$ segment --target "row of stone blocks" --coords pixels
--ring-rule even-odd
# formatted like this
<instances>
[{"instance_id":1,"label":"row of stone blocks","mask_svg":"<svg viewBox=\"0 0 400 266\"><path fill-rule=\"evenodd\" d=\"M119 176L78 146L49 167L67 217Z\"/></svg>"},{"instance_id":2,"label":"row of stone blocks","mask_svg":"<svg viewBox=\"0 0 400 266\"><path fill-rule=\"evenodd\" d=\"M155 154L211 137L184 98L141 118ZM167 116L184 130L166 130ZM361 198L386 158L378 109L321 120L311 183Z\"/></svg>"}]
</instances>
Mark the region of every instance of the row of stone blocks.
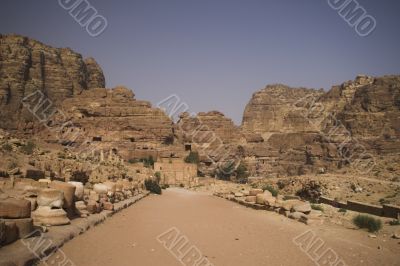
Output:
<instances>
[{"instance_id":1,"label":"row of stone blocks","mask_svg":"<svg viewBox=\"0 0 400 266\"><path fill-rule=\"evenodd\" d=\"M144 192L144 193L114 204L114 208L112 211L108 210L104 210L99 213L91 215L86 218L79 218L72 220L70 224L57 227L52 227L46 232L41 232L41 230L30 231L29 235L20 235L25 237L24 238L4 247L0 248L0 265L8 265L12 266L27 265L32 265L43 258L48 256L59 248L65 243L95 226L101 223L109 217L118 212L130 206L141 199L147 196L150 192Z\"/></svg>"},{"instance_id":2,"label":"row of stone blocks","mask_svg":"<svg viewBox=\"0 0 400 266\"><path fill-rule=\"evenodd\" d=\"M258 210L262 210L273 211L277 213L309 225L312 224L319 224L324 221L320 218L322 216L322 212L314 210L313 211L309 202L299 200L297 197L284 199L280 196L274 198L269 191L264 191L261 189L252 189L249 191L244 193L242 192L226 194L227 193L216 193L215 195L240 204L244 206L252 208Z\"/></svg>"},{"instance_id":3,"label":"row of stone blocks","mask_svg":"<svg viewBox=\"0 0 400 266\"><path fill-rule=\"evenodd\" d=\"M379 216L397 219L400 219L400 206L397 206L388 204L384 204L381 206L375 205L354 201L349 200L346 202L341 202L334 199L323 196L319 198L319 202L330 205L334 207L346 209L353 211Z\"/></svg>"}]
</instances>

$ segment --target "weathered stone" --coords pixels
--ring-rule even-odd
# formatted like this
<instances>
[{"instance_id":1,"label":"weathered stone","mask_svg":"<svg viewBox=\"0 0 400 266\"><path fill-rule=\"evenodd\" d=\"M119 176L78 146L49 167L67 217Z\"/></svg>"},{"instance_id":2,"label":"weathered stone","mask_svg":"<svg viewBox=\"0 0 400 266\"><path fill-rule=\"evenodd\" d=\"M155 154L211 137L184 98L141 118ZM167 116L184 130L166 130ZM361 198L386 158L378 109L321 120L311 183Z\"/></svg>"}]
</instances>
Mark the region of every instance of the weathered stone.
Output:
<instances>
[{"instance_id":1,"label":"weathered stone","mask_svg":"<svg viewBox=\"0 0 400 266\"><path fill-rule=\"evenodd\" d=\"M93 190L98 194L107 194L108 190L108 189L107 185L103 184L96 184L93 186Z\"/></svg>"},{"instance_id":2,"label":"weathered stone","mask_svg":"<svg viewBox=\"0 0 400 266\"><path fill-rule=\"evenodd\" d=\"M70 184L74 186L75 186L75 200L78 201L82 200L84 195L84 187L82 182L81 182L69 181L71 182L67 182Z\"/></svg>"},{"instance_id":3,"label":"weathered stone","mask_svg":"<svg viewBox=\"0 0 400 266\"><path fill-rule=\"evenodd\" d=\"M18 229L15 222L11 221L5 221L5 239L3 243L7 245L17 240L18 238Z\"/></svg>"},{"instance_id":4,"label":"weathered stone","mask_svg":"<svg viewBox=\"0 0 400 266\"><path fill-rule=\"evenodd\" d=\"M57 181L53 181L50 185L51 188L57 189L61 190L64 194L64 202L63 207L67 212L70 217L72 217L74 213L75 205L74 206L75 199L74 201L75 193L76 189L75 186L64 182Z\"/></svg>"},{"instance_id":5,"label":"weathered stone","mask_svg":"<svg viewBox=\"0 0 400 266\"><path fill-rule=\"evenodd\" d=\"M242 193L238 192L233 195L236 197L242 197L245 195Z\"/></svg>"},{"instance_id":6,"label":"weathered stone","mask_svg":"<svg viewBox=\"0 0 400 266\"><path fill-rule=\"evenodd\" d=\"M294 204L293 206L293 210L296 212L306 213L310 213L312 209L311 210L311 206L309 202L302 202L300 203Z\"/></svg>"},{"instance_id":7,"label":"weathered stone","mask_svg":"<svg viewBox=\"0 0 400 266\"><path fill-rule=\"evenodd\" d=\"M32 216L34 224L34 225L38 225L52 226L69 224L70 220L68 219L67 214L63 209L51 209L50 207L46 206L41 206L34 212L32 212Z\"/></svg>"},{"instance_id":8,"label":"weathered stone","mask_svg":"<svg viewBox=\"0 0 400 266\"><path fill-rule=\"evenodd\" d=\"M62 208L64 204L64 192L57 189L53 189L49 188L51 189L43 189L39 194L37 198L37 203L39 207L42 206L47 206L53 208Z\"/></svg>"},{"instance_id":9,"label":"weathered stone","mask_svg":"<svg viewBox=\"0 0 400 266\"><path fill-rule=\"evenodd\" d=\"M115 193L116 191L116 183L114 182L108 181L103 183L107 188L107 192Z\"/></svg>"},{"instance_id":10,"label":"weathered stone","mask_svg":"<svg viewBox=\"0 0 400 266\"><path fill-rule=\"evenodd\" d=\"M288 214L288 218L294 219L297 220L303 219L307 219L307 217L304 213L300 212L292 212Z\"/></svg>"},{"instance_id":11,"label":"weathered stone","mask_svg":"<svg viewBox=\"0 0 400 266\"><path fill-rule=\"evenodd\" d=\"M31 213L31 205L30 201L22 199L6 198L8 199L0 200L0 218L29 218Z\"/></svg>"},{"instance_id":12,"label":"weathered stone","mask_svg":"<svg viewBox=\"0 0 400 266\"><path fill-rule=\"evenodd\" d=\"M64 99L81 93L82 91L93 88L104 87L104 77L101 70L93 59L89 59L85 62L80 55L67 48L60 49L51 47L29 38L17 35L0 35L0 65L2 65L2 70L0 74L0 128L13 129L17 128L25 131L28 133L34 133L34 129L39 127L41 123L39 119L34 119L32 115L21 104L23 99L36 91L41 92L49 98L50 102L56 105ZM38 102L33 103L27 100L27 104L32 104L32 110Z\"/></svg>"},{"instance_id":13,"label":"weathered stone","mask_svg":"<svg viewBox=\"0 0 400 266\"><path fill-rule=\"evenodd\" d=\"M264 191L261 189L252 189L249 191L249 195L251 196L255 196L259 194L262 194Z\"/></svg>"},{"instance_id":14,"label":"weathered stone","mask_svg":"<svg viewBox=\"0 0 400 266\"><path fill-rule=\"evenodd\" d=\"M104 210L113 211L114 209L114 204L113 204L109 202L105 202L104 204L103 202L103 206Z\"/></svg>"},{"instance_id":15,"label":"weathered stone","mask_svg":"<svg viewBox=\"0 0 400 266\"><path fill-rule=\"evenodd\" d=\"M100 198L99 194L94 191L91 191L89 197L89 199L90 201L99 202Z\"/></svg>"},{"instance_id":16,"label":"weathered stone","mask_svg":"<svg viewBox=\"0 0 400 266\"><path fill-rule=\"evenodd\" d=\"M256 203L256 196L247 196L246 198L246 202L255 203Z\"/></svg>"},{"instance_id":17,"label":"weathered stone","mask_svg":"<svg viewBox=\"0 0 400 266\"><path fill-rule=\"evenodd\" d=\"M6 238L6 226L4 220L0 219L0 248L3 242L5 242Z\"/></svg>"},{"instance_id":18,"label":"weathered stone","mask_svg":"<svg viewBox=\"0 0 400 266\"><path fill-rule=\"evenodd\" d=\"M17 228L17 234L18 238L24 238L30 235L34 229L33 226L33 219L31 218L23 218L19 219L4 219L5 223L15 223L15 225Z\"/></svg>"}]
</instances>

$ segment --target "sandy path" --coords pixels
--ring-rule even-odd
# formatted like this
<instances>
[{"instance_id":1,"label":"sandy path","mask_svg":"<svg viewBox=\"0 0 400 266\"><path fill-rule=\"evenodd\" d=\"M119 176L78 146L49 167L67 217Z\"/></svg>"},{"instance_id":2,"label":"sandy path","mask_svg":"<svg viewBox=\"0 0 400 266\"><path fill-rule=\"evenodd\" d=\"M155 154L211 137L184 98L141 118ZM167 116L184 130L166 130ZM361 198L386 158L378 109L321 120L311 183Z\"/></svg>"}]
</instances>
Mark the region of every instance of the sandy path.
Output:
<instances>
[{"instance_id":1,"label":"sandy path","mask_svg":"<svg viewBox=\"0 0 400 266\"><path fill-rule=\"evenodd\" d=\"M175 226L182 234L188 238L190 245L195 245L203 255L207 257L214 265L247 265L251 266L260 265L315 265L313 261L291 240L310 229L324 242L324 246L316 253L332 248L347 265L400 265L400 246L395 239L382 242L369 238L366 232L351 230L333 226L310 227L270 212L253 210L213 196L176 189L170 189L161 196L152 195L114 216L103 224L68 242L62 249L68 258L77 266L120 265L182 265L162 244L157 241L157 236ZM382 248L378 249L379 244Z\"/></svg>"}]
</instances>

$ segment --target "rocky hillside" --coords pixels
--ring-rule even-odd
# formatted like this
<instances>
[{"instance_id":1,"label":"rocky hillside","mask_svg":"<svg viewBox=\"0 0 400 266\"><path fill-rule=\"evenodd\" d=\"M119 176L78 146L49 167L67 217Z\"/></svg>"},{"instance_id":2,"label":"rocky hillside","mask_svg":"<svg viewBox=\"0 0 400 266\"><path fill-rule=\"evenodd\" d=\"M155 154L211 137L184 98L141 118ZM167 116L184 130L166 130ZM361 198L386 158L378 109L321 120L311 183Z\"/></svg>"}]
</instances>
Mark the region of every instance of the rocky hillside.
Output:
<instances>
[{"instance_id":1,"label":"rocky hillside","mask_svg":"<svg viewBox=\"0 0 400 266\"><path fill-rule=\"evenodd\" d=\"M105 87L105 79L102 70L93 58L83 59L81 55L68 48L54 48L23 36L13 35L0 35L0 128L17 129L23 130L33 120L29 112L22 111L22 99L36 91L39 90L53 102L57 104L67 98L80 94L84 91L92 88Z\"/></svg>"}]
</instances>

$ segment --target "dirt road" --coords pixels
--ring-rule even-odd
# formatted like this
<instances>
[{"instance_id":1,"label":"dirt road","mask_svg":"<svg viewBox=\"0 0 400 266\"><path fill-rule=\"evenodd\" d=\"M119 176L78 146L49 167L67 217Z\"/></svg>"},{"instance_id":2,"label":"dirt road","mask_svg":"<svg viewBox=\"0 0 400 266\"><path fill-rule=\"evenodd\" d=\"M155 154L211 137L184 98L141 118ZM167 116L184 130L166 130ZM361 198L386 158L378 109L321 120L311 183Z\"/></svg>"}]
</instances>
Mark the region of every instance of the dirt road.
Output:
<instances>
[{"instance_id":1,"label":"dirt road","mask_svg":"<svg viewBox=\"0 0 400 266\"><path fill-rule=\"evenodd\" d=\"M192 265L188 254L179 262L179 257L189 249L194 258L203 258L202 265L207 265L207 260L214 265L234 266L239 265L253 266L260 265L316 265L313 259L326 252L318 261L317 265L327 265L325 259L337 261L341 265L400 265L400 246L397 240L382 240L369 238L367 232L346 229L338 226L326 226L310 227L271 212L253 210L213 196L177 189L170 189L161 196L152 195L109 219L103 224L68 242L62 249L66 256L76 265L88 266L109 265ZM180 241L175 238L178 234L187 241L187 245L180 245ZM307 244L316 243L305 253L297 243L306 249ZM174 238L177 244L174 248ZM318 249L319 243L323 245ZM51 265L51 259L47 262Z\"/></svg>"}]
</instances>

